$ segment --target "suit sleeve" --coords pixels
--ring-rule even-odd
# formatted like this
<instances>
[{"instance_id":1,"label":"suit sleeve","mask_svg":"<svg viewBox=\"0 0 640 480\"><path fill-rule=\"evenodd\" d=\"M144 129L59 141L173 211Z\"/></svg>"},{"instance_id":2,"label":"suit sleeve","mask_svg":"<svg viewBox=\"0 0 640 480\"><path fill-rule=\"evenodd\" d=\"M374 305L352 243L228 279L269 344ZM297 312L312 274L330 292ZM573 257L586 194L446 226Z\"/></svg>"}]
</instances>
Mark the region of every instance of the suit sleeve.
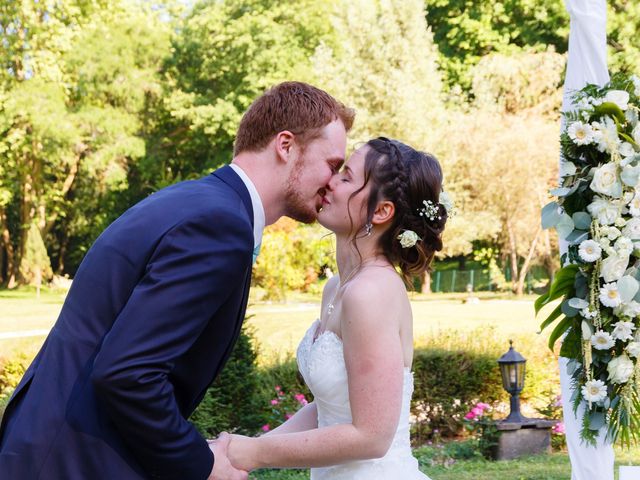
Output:
<instances>
[{"instance_id":1,"label":"suit sleeve","mask_svg":"<svg viewBox=\"0 0 640 480\"><path fill-rule=\"evenodd\" d=\"M112 421L140 463L151 477L165 479L205 480L211 471L214 460L206 441L180 413L171 383L168 378L176 360L191 347L214 314L235 289L241 288L251 263L253 236L250 225L232 213L223 213L222 217L190 220L176 226L164 236L148 263L145 275L137 285L105 338L94 363L92 382Z\"/></svg>"}]
</instances>

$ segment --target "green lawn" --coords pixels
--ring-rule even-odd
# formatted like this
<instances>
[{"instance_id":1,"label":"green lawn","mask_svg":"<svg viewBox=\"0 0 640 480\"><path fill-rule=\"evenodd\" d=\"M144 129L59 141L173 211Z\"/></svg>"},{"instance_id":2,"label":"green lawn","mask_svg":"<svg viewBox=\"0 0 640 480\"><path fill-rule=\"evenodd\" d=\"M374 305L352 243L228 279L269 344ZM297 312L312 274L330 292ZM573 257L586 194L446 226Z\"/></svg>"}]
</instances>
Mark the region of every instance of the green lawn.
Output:
<instances>
[{"instance_id":1,"label":"green lawn","mask_svg":"<svg viewBox=\"0 0 640 480\"><path fill-rule=\"evenodd\" d=\"M523 299L501 298L484 295L477 304L464 303L465 294L426 296L413 293L412 302L414 317L414 334L416 345L428 345L436 335L441 345L445 335L455 335L457 345L463 337L473 344L477 332L482 332L482 340L491 337L504 342L506 351L509 337L528 338L528 343L537 348L544 345L545 337L536 334L539 323L534 317L532 296ZM64 294L57 292L44 292L38 300L32 291L5 291L0 291L0 358L22 351L29 355L35 353L44 340L44 335L35 336L18 339L14 338L3 339L2 334L18 331L33 331L49 329L54 323L62 305ZM318 315L320 300L316 297L301 297L295 302L281 304L249 303L248 315L253 315L249 321L255 328L260 347L261 360L267 362L275 357L292 354L305 331ZM526 355L528 346L522 346L520 351Z\"/></svg>"},{"instance_id":2,"label":"green lawn","mask_svg":"<svg viewBox=\"0 0 640 480\"><path fill-rule=\"evenodd\" d=\"M414 453L419 460L421 470L433 480L570 480L570 463L567 453L555 453L548 455L525 457L517 460L494 462L480 458L468 460L450 460L445 467L442 461L434 461L432 466L432 459L437 459L439 454L434 447L415 449ZM309 476L308 470L264 470L254 472L250 478L257 480L307 480ZM616 448L616 457L615 478L618 478L618 465L640 465L640 448L628 450Z\"/></svg>"},{"instance_id":3,"label":"green lawn","mask_svg":"<svg viewBox=\"0 0 640 480\"><path fill-rule=\"evenodd\" d=\"M520 339L519 350L523 352L545 352L546 335L536 335L539 322L533 315L533 297L518 299L481 294L479 304L464 303L465 294L435 295L430 297L414 294L412 300L416 345L435 343L446 346L448 338L457 345L466 342L475 348L489 337L504 342L506 351L508 338ZM570 480L568 455L561 453L506 462L488 462L482 459L456 460L444 467L442 461L432 461L438 458L438 452L433 446L415 450L423 471L433 480L551 480ZM62 305L64 297L63 293L46 291L37 299L33 291L0 291L0 358L9 357L20 352L32 357L43 342L44 335L21 338L1 338L10 332L48 329L53 325ZM268 362L278 356L291 355L304 332L317 316L319 308L317 297L298 296L294 302L283 304L251 303L248 312L260 343L261 361ZM272 471L255 472L251 477L257 480L297 480L308 479L308 470ZM618 464L640 464L640 447L629 451L618 450L616 456Z\"/></svg>"}]
</instances>

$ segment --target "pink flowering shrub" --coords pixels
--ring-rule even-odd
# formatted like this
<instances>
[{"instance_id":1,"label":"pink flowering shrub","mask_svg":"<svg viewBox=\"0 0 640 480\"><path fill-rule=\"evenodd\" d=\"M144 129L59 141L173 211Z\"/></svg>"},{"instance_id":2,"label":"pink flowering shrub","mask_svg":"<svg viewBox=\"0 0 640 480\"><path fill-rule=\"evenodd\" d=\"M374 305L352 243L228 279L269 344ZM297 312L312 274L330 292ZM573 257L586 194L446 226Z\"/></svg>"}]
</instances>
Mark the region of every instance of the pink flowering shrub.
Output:
<instances>
[{"instance_id":1,"label":"pink flowering shrub","mask_svg":"<svg viewBox=\"0 0 640 480\"><path fill-rule=\"evenodd\" d=\"M482 402L478 402L463 416L465 429L478 441L478 449L484 457L489 458L493 457L492 451L497 444L499 433L495 426L491 413L492 409L490 405Z\"/></svg>"},{"instance_id":2,"label":"pink flowering shrub","mask_svg":"<svg viewBox=\"0 0 640 480\"><path fill-rule=\"evenodd\" d=\"M297 410L308 404L308 401L305 395L301 393L288 394L278 385L274 386L275 396L270 401L270 409L269 422L261 427L262 432L267 432L277 427L293 416Z\"/></svg>"},{"instance_id":3,"label":"pink flowering shrub","mask_svg":"<svg viewBox=\"0 0 640 480\"><path fill-rule=\"evenodd\" d=\"M545 392L546 404L542 407L537 409L538 413L549 419L559 420L552 428L551 433L551 445L553 450L566 450L566 445L565 428L564 423L560 420L563 418L562 405L562 397L554 391L550 390Z\"/></svg>"}]
</instances>

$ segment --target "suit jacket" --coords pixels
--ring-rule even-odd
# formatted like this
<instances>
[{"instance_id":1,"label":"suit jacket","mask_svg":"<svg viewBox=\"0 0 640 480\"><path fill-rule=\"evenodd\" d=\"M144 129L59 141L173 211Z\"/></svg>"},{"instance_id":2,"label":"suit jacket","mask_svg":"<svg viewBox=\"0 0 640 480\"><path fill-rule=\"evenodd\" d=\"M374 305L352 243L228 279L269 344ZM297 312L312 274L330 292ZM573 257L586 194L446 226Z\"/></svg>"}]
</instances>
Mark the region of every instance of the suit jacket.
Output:
<instances>
[{"instance_id":1,"label":"suit jacket","mask_svg":"<svg viewBox=\"0 0 640 480\"><path fill-rule=\"evenodd\" d=\"M183 182L158 191L128 210L101 234L82 261L55 325L15 391L7 407L0 428L0 478L13 480L50 479L206 479L215 461L206 441L187 420L227 359L238 336L245 313L251 274L253 243L253 211L250 196L242 180L227 166L200 180Z\"/></svg>"}]
</instances>

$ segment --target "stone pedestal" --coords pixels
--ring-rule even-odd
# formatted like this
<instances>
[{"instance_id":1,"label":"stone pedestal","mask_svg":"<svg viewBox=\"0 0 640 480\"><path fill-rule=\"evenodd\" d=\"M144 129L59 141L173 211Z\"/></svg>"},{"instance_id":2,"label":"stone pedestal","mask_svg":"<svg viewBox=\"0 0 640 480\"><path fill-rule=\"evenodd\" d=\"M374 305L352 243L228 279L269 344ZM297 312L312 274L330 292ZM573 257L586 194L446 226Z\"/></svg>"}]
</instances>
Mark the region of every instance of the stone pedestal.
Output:
<instances>
[{"instance_id":1,"label":"stone pedestal","mask_svg":"<svg viewBox=\"0 0 640 480\"><path fill-rule=\"evenodd\" d=\"M555 425L556 421L552 420L538 419L527 419L522 423L497 422L496 427L499 433L498 444L494 449L494 459L499 460L511 460L526 455L533 455L537 454L550 453L551 449L551 428Z\"/></svg>"}]
</instances>

